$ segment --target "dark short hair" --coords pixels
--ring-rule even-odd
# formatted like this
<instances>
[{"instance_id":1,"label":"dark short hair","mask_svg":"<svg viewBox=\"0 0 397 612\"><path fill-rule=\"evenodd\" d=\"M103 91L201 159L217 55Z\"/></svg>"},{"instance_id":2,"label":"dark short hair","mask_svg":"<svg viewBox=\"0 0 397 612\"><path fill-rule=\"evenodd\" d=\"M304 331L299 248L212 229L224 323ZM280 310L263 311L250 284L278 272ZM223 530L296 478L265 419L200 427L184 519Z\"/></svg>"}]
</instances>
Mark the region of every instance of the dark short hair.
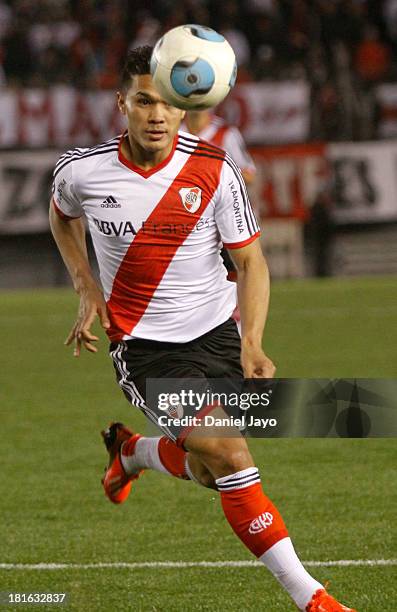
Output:
<instances>
[{"instance_id":1,"label":"dark short hair","mask_svg":"<svg viewBox=\"0 0 397 612\"><path fill-rule=\"evenodd\" d=\"M131 83L132 77L136 75L143 75L150 74L150 61L153 49L153 47L148 45L144 46L141 46L129 51L121 75L121 84L120 82L121 89L128 89Z\"/></svg>"}]
</instances>

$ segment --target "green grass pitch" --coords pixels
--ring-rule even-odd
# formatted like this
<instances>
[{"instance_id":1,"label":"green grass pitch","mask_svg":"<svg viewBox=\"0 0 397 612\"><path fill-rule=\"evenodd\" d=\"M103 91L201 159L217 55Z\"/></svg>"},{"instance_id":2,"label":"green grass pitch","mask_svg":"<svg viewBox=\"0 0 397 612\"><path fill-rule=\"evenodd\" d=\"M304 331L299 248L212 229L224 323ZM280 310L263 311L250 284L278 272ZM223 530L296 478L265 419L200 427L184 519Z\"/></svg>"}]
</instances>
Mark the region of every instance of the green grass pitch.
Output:
<instances>
[{"instance_id":1,"label":"green grass pitch","mask_svg":"<svg viewBox=\"0 0 397 612\"><path fill-rule=\"evenodd\" d=\"M74 319L77 301L71 290L1 292L0 297L0 320L2 347L0 378L1 428L0 564L173 561L223 561L252 559L249 553L233 535L222 514L217 493L155 473L144 474L125 506L113 507L104 496L99 481L107 458L98 433L109 420L119 419L145 432L145 424L137 410L130 408L117 387L103 336L98 355L84 354L78 361L62 343ZM249 441L266 491L280 507L301 558L309 561L395 559L395 481L396 445L394 440L274 439ZM278 365L279 377L397 377L397 282L386 279L295 281L274 284L264 348ZM178 568L24 570L0 568L0 591L66 591L71 595L67 609L83 612L153 611L286 612L295 608L265 568ZM311 570L318 579L331 581L330 591L362 612L396 612L396 565L380 566L316 567ZM6 612L30 608L1 606ZM36 605L32 610L51 609Z\"/></svg>"}]
</instances>

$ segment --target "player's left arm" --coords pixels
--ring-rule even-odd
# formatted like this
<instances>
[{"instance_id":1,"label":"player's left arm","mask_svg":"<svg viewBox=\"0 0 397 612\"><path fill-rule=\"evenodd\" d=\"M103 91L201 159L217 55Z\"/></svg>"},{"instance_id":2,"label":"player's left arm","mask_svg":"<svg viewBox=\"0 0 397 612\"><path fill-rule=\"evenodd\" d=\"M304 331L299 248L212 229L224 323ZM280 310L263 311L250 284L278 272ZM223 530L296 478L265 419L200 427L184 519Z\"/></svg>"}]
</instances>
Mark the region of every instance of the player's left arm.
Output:
<instances>
[{"instance_id":1,"label":"player's left arm","mask_svg":"<svg viewBox=\"0 0 397 612\"><path fill-rule=\"evenodd\" d=\"M262 339L268 312L270 289L269 273L267 264L262 252L258 238L249 244L240 248L235 248L228 250L237 269L237 281L238 301L241 314L242 336L241 362L245 378L273 378L276 369L272 361L264 352L262 348Z\"/></svg>"},{"instance_id":2,"label":"player's left arm","mask_svg":"<svg viewBox=\"0 0 397 612\"><path fill-rule=\"evenodd\" d=\"M262 339L269 303L269 275L267 265L261 250L259 239L260 228L252 209L242 175L238 167L230 156L226 153L215 201L215 219L220 236L224 246L228 251L237 269L237 279L238 301L240 307L242 328L242 346L241 361L244 372L245 378L271 378L274 374L275 368L272 362L265 354L262 349Z\"/></svg>"}]
</instances>

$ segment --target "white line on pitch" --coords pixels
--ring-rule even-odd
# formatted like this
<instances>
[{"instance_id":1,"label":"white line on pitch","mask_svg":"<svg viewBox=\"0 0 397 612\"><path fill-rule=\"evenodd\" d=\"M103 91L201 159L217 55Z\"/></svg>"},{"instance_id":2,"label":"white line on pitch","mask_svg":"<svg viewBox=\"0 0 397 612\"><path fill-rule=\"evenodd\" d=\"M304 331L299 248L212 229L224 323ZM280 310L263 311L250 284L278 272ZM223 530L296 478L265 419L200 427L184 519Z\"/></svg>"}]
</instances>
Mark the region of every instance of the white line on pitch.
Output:
<instances>
[{"instance_id":1,"label":"white line on pitch","mask_svg":"<svg viewBox=\"0 0 397 612\"><path fill-rule=\"evenodd\" d=\"M195 562L175 561L131 562L87 563L88 564L66 563L41 563L33 564L11 563L0 563L0 569L9 570L58 570L81 569L118 569L122 568L131 569L158 568L196 568L249 567L263 567L262 563L252 560L230 561L199 561ZM319 561L303 561L304 565L308 567L345 567L354 566L358 567L387 566L392 566L397 565L397 559L380 559L372 560L362 559L360 560L341 560Z\"/></svg>"}]
</instances>

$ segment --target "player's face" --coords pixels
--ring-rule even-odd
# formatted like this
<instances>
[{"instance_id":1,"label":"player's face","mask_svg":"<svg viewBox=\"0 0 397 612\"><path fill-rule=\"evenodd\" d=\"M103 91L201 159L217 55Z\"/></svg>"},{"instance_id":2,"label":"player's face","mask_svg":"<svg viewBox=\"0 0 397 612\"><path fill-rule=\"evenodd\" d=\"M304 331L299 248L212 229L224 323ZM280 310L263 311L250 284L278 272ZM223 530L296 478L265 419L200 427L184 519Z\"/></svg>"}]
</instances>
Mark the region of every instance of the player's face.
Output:
<instances>
[{"instance_id":1,"label":"player's face","mask_svg":"<svg viewBox=\"0 0 397 612\"><path fill-rule=\"evenodd\" d=\"M118 93L119 110L127 116L129 137L142 149L149 153L157 153L170 148L184 116L185 112L166 103L158 93L153 84L151 75L134 75L130 88L124 93Z\"/></svg>"}]
</instances>

